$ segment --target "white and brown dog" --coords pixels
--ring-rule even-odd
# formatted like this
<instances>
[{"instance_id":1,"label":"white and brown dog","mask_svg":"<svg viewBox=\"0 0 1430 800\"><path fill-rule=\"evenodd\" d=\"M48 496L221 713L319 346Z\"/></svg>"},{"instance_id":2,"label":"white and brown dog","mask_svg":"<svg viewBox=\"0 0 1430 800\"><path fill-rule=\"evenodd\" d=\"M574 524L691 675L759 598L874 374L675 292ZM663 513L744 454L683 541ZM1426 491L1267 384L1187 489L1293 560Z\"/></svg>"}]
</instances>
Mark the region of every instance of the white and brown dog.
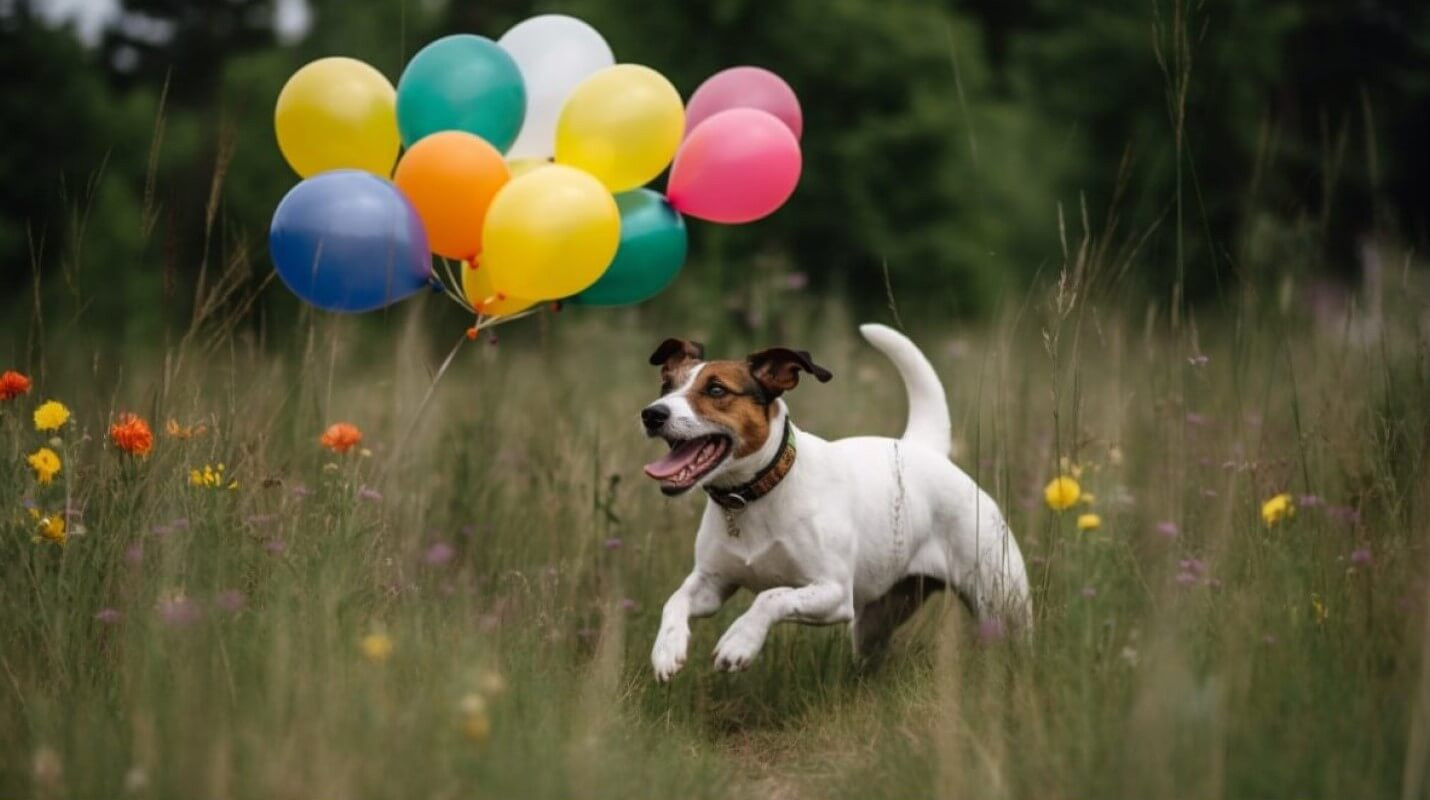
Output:
<instances>
[{"instance_id":1,"label":"white and brown dog","mask_svg":"<svg viewBox=\"0 0 1430 800\"><path fill-rule=\"evenodd\" d=\"M747 667L759 652L772 625L786 620L812 624L850 623L855 655L864 656L881 650L897 626L913 615L929 589L952 587L980 618L998 618L1027 629L1032 618L1024 559L996 503L950 460L951 426L944 391L931 365L911 341L886 326L861 325L861 334L895 363L908 392L909 420L902 438L854 437L831 442L794 427L782 395L796 386L803 371L826 383L832 376L802 351L772 347L740 361L705 361L702 344L668 339L652 354L651 364L661 366L662 396L640 412L647 436L665 438L671 452L644 469L670 496L701 485L710 497L696 537L694 569L665 604L651 659L657 680L667 681L686 663L690 618L712 615L740 587L757 593L752 605L720 638L713 655L716 669L729 672Z\"/></svg>"}]
</instances>

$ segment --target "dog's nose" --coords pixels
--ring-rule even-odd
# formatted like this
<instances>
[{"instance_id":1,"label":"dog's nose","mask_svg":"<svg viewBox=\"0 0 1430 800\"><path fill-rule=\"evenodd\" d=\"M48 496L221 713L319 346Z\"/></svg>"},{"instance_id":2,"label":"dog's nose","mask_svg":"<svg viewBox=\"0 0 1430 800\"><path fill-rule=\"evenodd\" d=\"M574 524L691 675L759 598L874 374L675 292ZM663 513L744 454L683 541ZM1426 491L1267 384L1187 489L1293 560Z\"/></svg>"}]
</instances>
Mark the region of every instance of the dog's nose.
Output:
<instances>
[{"instance_id":1,"label":"dog's nose","mask_svg":"<svg viewBox=\"0 0 1430 800\"><path fill-rule=\"evenodd\" d=\"M645 428L649 432L655 432L670 418L670 410L665 405L653 405L645 408L641 411L641 418Z\"/></svg>"}]
</instances>

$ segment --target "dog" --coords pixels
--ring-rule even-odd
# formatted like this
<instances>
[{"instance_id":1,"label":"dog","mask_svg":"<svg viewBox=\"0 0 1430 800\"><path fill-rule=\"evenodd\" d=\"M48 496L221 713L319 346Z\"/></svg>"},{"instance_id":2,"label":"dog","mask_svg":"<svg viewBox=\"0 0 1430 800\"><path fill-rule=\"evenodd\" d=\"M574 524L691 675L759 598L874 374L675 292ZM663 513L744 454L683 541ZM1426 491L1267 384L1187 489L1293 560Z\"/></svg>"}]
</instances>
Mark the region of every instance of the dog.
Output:
<instances>
[{"instance_id":1,"label":"dog","mask_svg":"<svg viewBox=\"0 0 1430 800\"><path fill-rule=\"evenodd\" d=\"M743 671L757 657L772 626L785 620L818 625L849 623L855 656L861 660L881 653L898 625L910 618L930 591L951 587L980 619L994 619L1031 630L1032 608L1024 560L997 504L950 459L951 425L943 388L931 364L908 338L881 324L861 325L862 336L893 362L906 387L910 414L901 438L859 436L830 442L794 426L784 397L806 373L823 384L833 377L804 351L776 347L751 354L744 360L704 360L703 344L668 338L649 357L661 370L660 398L640 411L645 435L666 440L670 452L644 469L666 495L677 496L700 486L709 497L695 540L694 568L665 604L651 658L656 680L667 682L686 664L691 618L711 616L741 587L756 593L752 606L721 635L713 655L717 671Z\"/></svg>"}]
</instances>

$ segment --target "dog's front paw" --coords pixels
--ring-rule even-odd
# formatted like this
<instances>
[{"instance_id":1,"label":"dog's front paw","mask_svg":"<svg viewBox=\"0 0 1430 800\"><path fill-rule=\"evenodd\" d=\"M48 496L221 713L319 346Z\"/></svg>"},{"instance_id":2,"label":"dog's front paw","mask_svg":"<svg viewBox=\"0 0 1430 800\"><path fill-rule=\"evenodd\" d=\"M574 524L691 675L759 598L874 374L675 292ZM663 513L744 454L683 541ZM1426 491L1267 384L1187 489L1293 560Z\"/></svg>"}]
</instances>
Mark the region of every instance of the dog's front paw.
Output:
<instances>
[{"instance_id":1,"label":"dog's front paw","mask_svg":"<svg viewBox=\"0 0 1430 800\"><path fill-rule=\"evenodd\" d=\"M687 654L689 633L688 627L663 629L659 634L653 648L651 659L656 679L662 683L668 682L684 666Z\"/></svg>"},{"instance_id":2,"label":"dog's front paw","mask_svg":"<svg viewBox=\"0 0 1430 800\"><path fill-rule=\"evenodd\" d=\"M745 669L752 663L762 647L765 636L765 630L743 619L738 620L723 634L714 651L714 666L718 671L733 672Z\"/></svg>"}]
</instances>

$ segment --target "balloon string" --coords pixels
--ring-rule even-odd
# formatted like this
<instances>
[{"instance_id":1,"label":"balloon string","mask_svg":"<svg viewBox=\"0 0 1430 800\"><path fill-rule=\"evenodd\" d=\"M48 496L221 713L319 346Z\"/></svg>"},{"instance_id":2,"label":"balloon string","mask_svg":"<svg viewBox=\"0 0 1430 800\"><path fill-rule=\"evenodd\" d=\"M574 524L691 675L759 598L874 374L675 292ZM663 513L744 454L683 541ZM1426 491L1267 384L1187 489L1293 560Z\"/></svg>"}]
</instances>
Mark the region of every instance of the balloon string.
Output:
<instances>
[{"instance_id":1,"label":"balloon string","mask_svg":"<svg viewBox=\"0 0 1430 800\"><path fill-rule=\"evenodd\" d=\"M467 337L463 336L459 338L434 375L432 380L407 427L405 434L398 440L391 454L378 474L378 483L382 480L392 465L396 463L406 443L412 439L416 429L428 405L435 393L436 388L450 366Z\"/></svg>"}]
</instances>

